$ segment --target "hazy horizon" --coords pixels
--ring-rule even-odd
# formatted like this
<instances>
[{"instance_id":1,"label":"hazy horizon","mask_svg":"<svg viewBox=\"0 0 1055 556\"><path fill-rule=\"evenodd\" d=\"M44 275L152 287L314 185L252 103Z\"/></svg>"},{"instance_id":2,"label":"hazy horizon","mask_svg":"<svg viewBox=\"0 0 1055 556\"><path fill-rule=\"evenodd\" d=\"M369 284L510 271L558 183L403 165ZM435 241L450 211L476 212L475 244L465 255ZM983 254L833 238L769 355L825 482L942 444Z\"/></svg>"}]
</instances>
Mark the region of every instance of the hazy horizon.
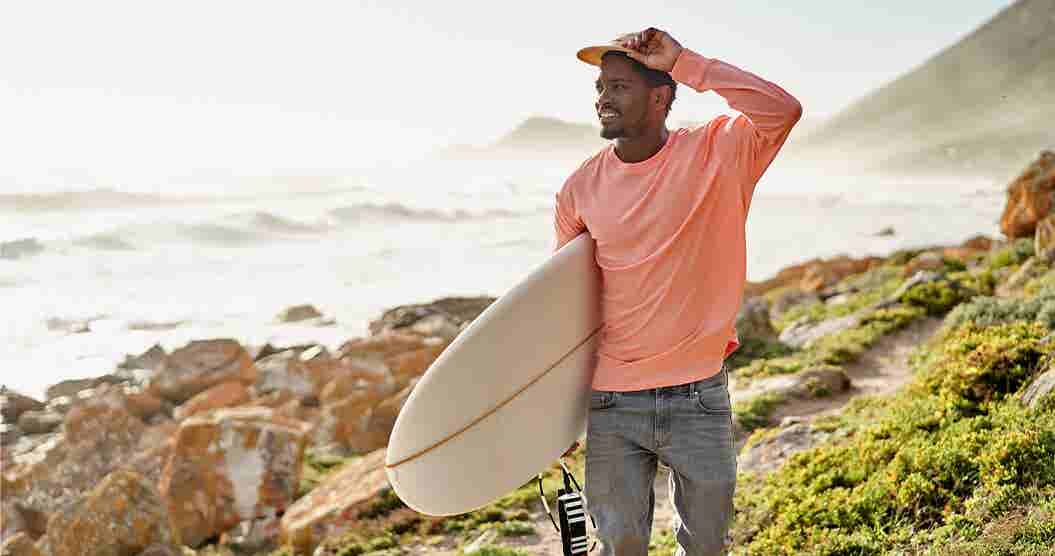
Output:
<instances>
[{"instance_id":1,"label":"hazy horizon","mask_svg":"<svg viewBox=\"0 0 1055 556\"><path fill-rule=\"evenodd\" d=\"M0 193L64 185L115 187L134 182L145 187L183 180L220 181L248 176L340 174L385 161L415 160L447 145L490 143L532 115L593 124L591 80L595 71L573 58L577 48L650 25L666 29L686 47L731 62L781 84L804 102L808 120L830 115L956 42L1010 3L1001 0L933 4L898 2L871 7L825 2L793 7L754 2L692 8L655 6L646 13L625 2L593 7L553 3L521 12L496 6L311 2L287 8L244 2L218 4L195 2L159 7L127 2L19 4L0 23L0 116L5 122L0 139L6 162L0 169ZM670 121L702 121L728 109L719 97L682 89Z\"/></svg>"}]
</instances>

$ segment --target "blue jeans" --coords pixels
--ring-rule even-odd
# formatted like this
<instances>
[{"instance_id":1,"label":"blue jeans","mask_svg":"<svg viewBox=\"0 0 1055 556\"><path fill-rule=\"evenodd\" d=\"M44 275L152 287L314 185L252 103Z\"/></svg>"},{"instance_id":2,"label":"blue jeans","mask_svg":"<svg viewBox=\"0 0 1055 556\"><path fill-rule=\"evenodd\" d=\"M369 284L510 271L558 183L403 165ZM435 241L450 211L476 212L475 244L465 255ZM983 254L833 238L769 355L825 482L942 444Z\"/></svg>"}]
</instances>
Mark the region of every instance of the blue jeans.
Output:
<instances>
[{"instance_id":1,"label":"blue jeans","mask_svg":"<svg viewBox=\"0 0 1055 556\"><path fill-rule=\"evenodd\" d=\"M630 392L592 391L586 446L585 492L588 508L597 524L597 533L603 544L601 556L643 556L647 554L655 504L653 485L659 460L670 468L669 485L676 516L674 523L679 555L708 556L724 554L725 540L732 514L737 467L727 372L724 365L717 375L689 384Z\"/></svg>"}]
</instances>

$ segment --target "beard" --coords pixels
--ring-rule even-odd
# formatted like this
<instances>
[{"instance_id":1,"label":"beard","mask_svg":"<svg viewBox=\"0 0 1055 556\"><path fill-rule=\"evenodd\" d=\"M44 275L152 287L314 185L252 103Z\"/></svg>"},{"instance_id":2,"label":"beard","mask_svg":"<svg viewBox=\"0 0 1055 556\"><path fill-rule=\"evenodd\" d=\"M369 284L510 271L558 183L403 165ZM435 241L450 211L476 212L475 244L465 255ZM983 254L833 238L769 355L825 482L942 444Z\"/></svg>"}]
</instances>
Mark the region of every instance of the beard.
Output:
<instances>
[{"instance_id":1,"label":"beard","mask_svg":"<svg viewBox=\"0 0 1055 556\"><path fill-rule=\"evenodd\" d=\"M624 137L627 135L623 125L616 123L616 124L601 127L600 136L607 140L611 140Z\"/></svg>"}]
</instances>

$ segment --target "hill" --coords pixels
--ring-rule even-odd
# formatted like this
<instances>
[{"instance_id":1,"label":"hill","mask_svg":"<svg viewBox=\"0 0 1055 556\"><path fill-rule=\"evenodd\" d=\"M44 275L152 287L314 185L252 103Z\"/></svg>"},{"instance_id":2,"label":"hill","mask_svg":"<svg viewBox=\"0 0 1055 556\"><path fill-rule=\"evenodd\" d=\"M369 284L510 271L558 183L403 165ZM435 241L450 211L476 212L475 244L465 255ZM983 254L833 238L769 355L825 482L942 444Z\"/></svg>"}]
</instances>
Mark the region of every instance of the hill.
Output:
<instances>
[{"instance_id":1,"label":"hill","mask_svg":"<svg viewBox=\"0 0 1055 556\"><path fill-rule=\"evenodd\" d=\"M863 97L794 144L791 153L797 157L849 161L858 168L894 173L974 174L1005 178L1040 151L1055 144L1055 55L1055 0L1019 0L999 13L978 29L901 77Z\"/></svg>"}]
</instances>

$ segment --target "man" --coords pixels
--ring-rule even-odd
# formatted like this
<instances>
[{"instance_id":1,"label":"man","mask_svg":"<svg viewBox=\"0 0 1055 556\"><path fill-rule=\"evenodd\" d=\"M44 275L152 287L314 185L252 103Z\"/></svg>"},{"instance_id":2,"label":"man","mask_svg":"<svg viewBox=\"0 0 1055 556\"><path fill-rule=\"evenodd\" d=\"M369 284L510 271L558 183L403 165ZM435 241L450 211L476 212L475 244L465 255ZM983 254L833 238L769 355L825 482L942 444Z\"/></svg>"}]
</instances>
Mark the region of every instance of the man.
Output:
<instances>
[{"instance_id":1,"label":"man","mask_svg":"<svg viewBox=\"0 0 1055 556\"><path fill-rule=\"evenodd\" d=\"M584 48L577 54L581 60L601 67L595 105L604 137L614 141L575 170L556 196L555 221L558 248L585 231L596 241L596 259L602 274L602 329L592 387L586 447L586 494L606 555L634 556L647 554L654 504L653 484L658 459L670 468L669 483L674 509L678 554L709 555L722 554L732 509L737 469L725 359L739 345L734 325L742 297L746 263L745 224L755 185L782 146L802 112L798 101L778 86L728 64L685 49L666 32L651 28L621 37L609 45ZM676 90L675 80L700 92L715 91L742 115L717 117L702 126L669 131L664 123Z\"/></svg>"}]
</instances>

